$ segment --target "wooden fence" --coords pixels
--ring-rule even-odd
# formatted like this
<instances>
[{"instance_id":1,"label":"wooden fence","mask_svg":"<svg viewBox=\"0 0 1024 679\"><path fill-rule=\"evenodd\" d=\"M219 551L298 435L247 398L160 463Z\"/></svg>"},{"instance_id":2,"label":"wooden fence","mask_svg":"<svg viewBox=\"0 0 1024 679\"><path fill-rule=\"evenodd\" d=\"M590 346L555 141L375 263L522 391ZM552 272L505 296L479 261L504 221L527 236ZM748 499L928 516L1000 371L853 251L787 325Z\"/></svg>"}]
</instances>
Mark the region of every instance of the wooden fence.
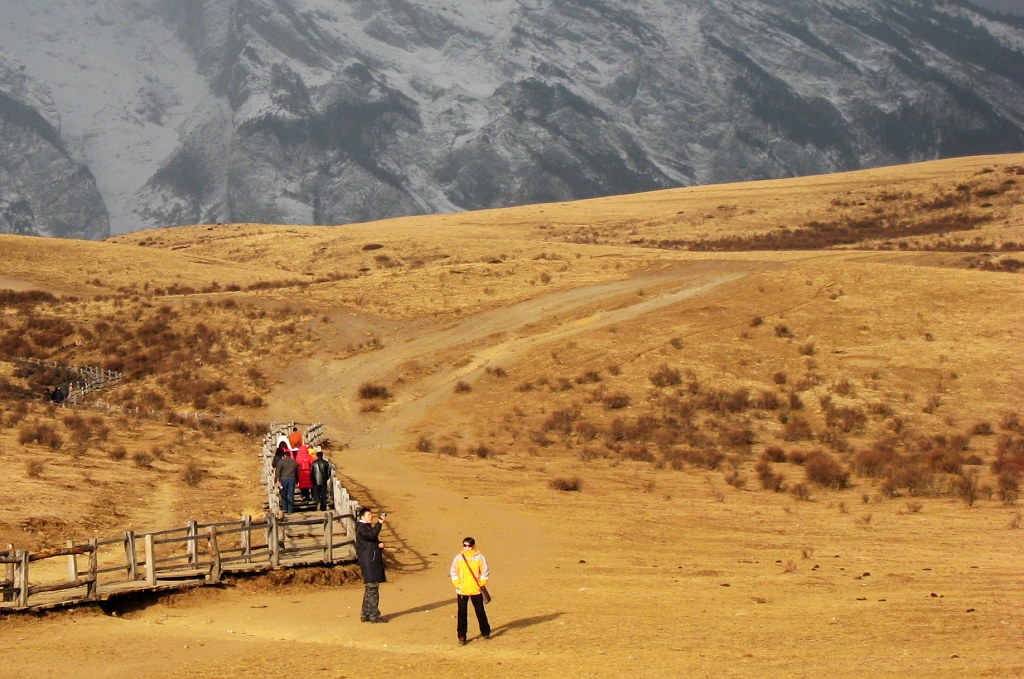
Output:
<instances>
[{"instance_id":1,"label":"wooden fence","mask_svg":"<svg viewBox=\"0 0 1024 679\"><path fill-rule=\"evenodd\" d=\"M122 373L93 366L80 366L68 364L60 364L33 358L13 358L12 361L31 364L68 371L76 374L78 379L62 386L66 391L64 402L72 405L76 404L90 392L97 390L118 382L122 379Z\"/></svg>"},{"instance_id":2,"label":"wooden fence","mask_svg":"<svg viewBox=\"0 0 1024 679\"><path fill-rule=\"evenodd\" d=\"M355 558L355 504L332 470L330 511L281 516L279 509L280 498L269 464L279 434L294 425L274 425L264 439L262 455L264 481L267 485L268 513L258 522L247 515L236 521L202 524L191 520L184 527L140 533L128 530L116 537L100 540L70 541L63 547L35 551L16 550L12 544L0 550L0 612L49 608L104 600L114 596L137 592L177 589L219 582L225 574L263 571L293 566L352 562ZM323 426L318 424L306 429L306 440L315 445L324 440Z\"/></svg>"}]
</instances>

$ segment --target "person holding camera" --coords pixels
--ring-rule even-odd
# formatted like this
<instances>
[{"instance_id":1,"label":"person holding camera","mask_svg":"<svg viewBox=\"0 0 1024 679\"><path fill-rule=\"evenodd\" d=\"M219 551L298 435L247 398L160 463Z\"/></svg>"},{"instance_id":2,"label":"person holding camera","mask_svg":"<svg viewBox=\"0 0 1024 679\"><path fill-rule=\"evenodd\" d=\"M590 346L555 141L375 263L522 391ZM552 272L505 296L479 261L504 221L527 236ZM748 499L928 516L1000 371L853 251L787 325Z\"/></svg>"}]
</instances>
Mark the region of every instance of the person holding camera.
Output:
<instances>
[{"instance_id":1,"label":"person holding camera","mask_svg":"<svg viewBox=\"0 0 1024 679\"><path fill-rule=\"evenodd\" d=\"M485 590L489 577L489 569L483 554L477 550L474 537L467 537L463 540L461 552L455 556L450 569L451 580L456 589L457 599L457 635L459 643L465 645L468 626L468 604L472 600L481 635L485 639L491 639L491 629L485 609Z\"/></svg>"},{"instance_id":2,"label":"person holding camera","mask_svg":"<svg viewBox=\"0 0 1024 679\"><path fill-rule=\"evenodd\" d=\"M388 515L383 512L379 514L377 522L373 523L373 513L368 507L361 507L357 512L356 536L355 547L364 583L364 592L360 622L383 623L389 622L381 615L379 608L379 584L387 581L383 561L383 544L380 540L379 535Z\"/></svg>"}]
</instances>

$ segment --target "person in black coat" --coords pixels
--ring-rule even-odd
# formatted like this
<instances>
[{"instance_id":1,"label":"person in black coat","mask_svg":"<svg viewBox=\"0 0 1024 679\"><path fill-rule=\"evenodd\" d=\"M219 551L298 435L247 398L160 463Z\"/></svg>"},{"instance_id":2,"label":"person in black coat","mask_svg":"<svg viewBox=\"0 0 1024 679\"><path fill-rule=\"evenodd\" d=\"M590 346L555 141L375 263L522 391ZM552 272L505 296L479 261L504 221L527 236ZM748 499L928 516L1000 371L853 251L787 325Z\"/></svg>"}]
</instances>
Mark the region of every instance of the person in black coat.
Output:
<instances>
[{"instance_id":1,"label":"person in black coat","mask_svg":"<svg viewBox=\"0 0 1024 679\"><path fill-rule=\"evenodd\" d=\"M327 511L328 488L331 478L331 467L329 462L324 459L322 449L316 448L316 460L312 463L311 472L311 478L313 485L313 498L317 505L319 511Z\"/></svg>"},{"instance_id":2,"label":"person in black coat","mask_svg":"<svg viewBox=\"0 0 1024 679\"><path fill-rule=\"evenodd\" d=\"M386 623L386 619L382 617L379 608L379 584L387 581L383 561L383 544L378 537L386 520L386 513L380 513L377 522L373 523L373 513L368 507L361 507L357 513L356 536L355 547L365 586L361 614L361 622Z\"/></svg>"}]
</instances>

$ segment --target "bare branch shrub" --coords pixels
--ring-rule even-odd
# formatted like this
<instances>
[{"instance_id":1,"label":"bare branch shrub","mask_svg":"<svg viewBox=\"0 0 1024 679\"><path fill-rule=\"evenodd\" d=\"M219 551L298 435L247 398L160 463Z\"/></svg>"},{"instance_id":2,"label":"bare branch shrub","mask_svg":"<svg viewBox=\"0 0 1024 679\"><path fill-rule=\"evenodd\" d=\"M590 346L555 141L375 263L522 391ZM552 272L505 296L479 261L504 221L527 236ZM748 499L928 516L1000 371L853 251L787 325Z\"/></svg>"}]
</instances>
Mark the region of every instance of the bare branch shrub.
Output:
<instances>
[{"instance_id":1,"label":"bare branch shrub","mask_svg":"<svg viewBox=\"0 0 1024 679\"><path fill-rule=\"evenodd\" d=\"M561 491L572 492L577 492L582 490L582 480L578 477L556 477L550 480L549 485L552 489Z\"/></svg>"}]
</instances>

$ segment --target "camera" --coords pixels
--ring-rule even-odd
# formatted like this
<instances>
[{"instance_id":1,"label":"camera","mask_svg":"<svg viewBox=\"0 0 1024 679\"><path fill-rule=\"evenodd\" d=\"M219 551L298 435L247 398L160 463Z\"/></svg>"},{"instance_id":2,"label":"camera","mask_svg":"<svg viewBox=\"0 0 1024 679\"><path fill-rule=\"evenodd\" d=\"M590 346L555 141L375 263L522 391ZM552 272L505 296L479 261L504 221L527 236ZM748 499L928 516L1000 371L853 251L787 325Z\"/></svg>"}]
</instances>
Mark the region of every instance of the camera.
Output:
<instances>
[{"instance_id":1,"label":"camera","mask_svg":"<svg viewBox=\"0 0 1024 679\"><path fill-rule=\"evenodd\" d=\"M387 512L381 512L379 515L380 518L386 518L387 516Z\"/></svg>"}]
</instances>

